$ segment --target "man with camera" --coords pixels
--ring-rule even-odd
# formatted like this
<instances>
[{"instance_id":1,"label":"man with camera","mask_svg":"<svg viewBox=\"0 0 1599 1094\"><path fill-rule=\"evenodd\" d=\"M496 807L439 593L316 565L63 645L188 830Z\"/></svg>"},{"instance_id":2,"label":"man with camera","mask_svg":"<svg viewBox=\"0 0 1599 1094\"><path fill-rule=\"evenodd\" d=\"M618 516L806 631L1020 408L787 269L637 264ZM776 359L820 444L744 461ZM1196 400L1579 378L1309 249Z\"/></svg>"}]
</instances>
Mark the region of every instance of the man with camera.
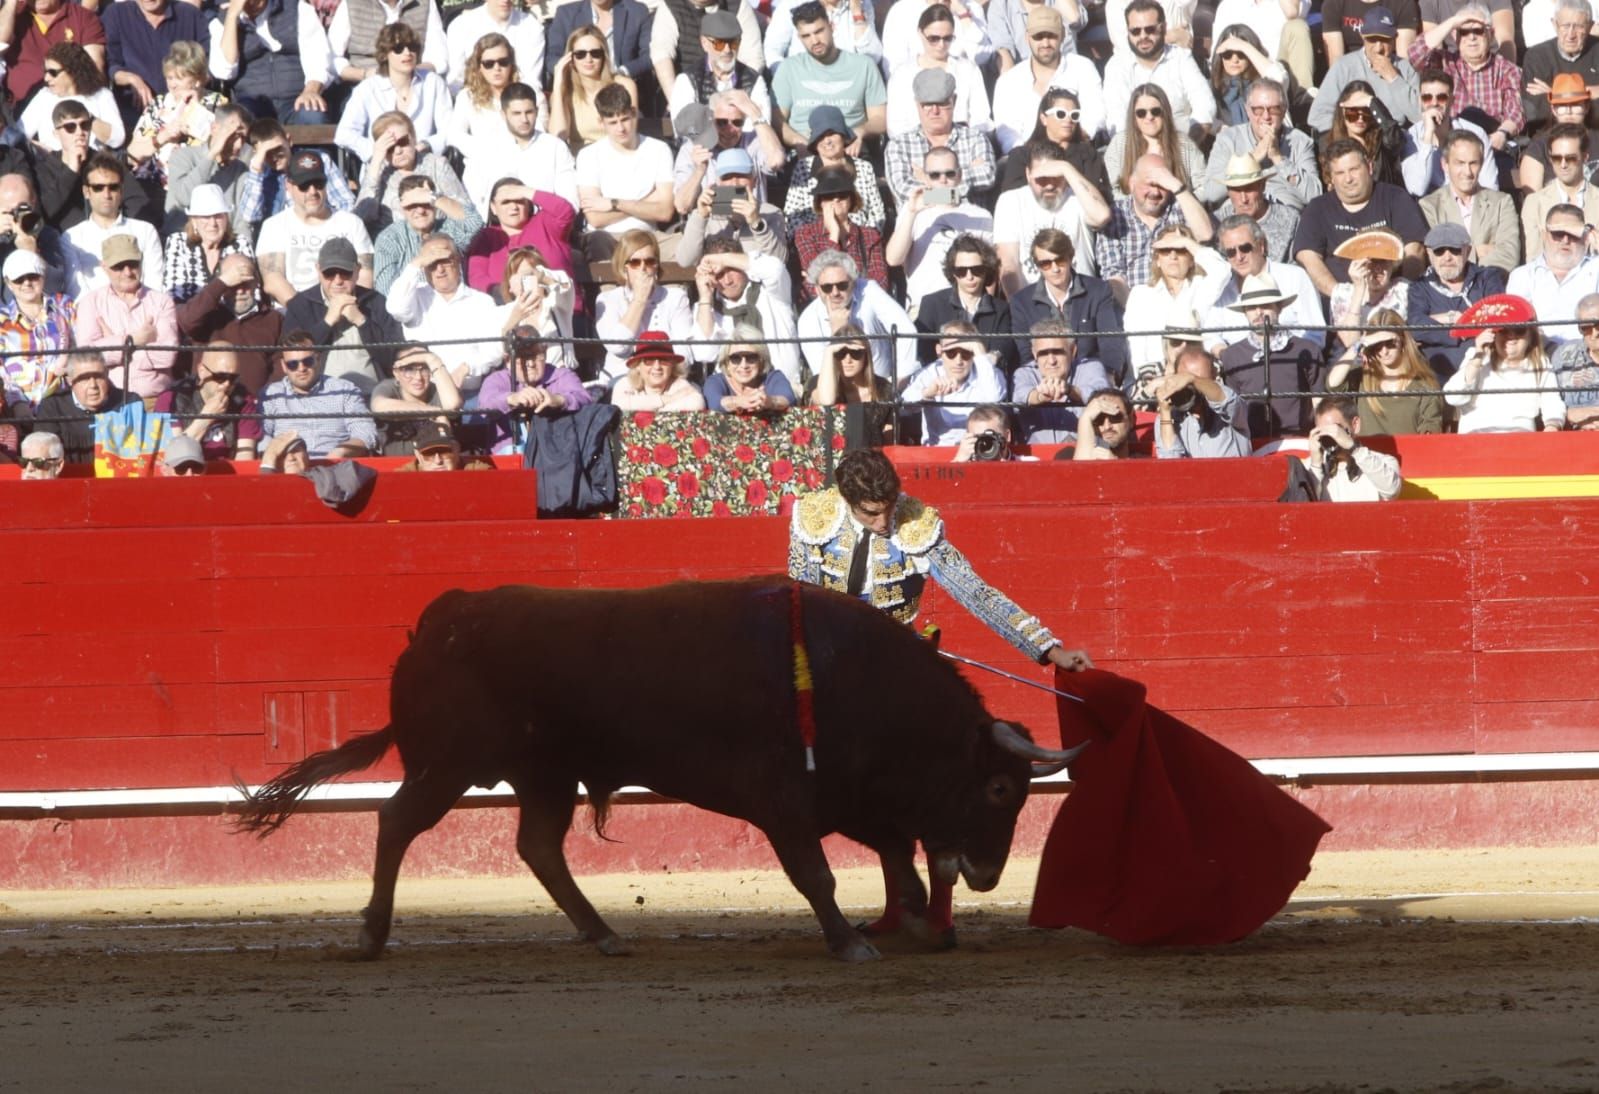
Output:
<instances>
[{"instance_id":1,"label":"man with camera","mask_svg":"<svg viewBox=\"0 0 1599 1094\"><path fill-rule=\"evenodd\" d=\"M1322 398L1315 406L1315 426L1309 433L1309 454L1300 460L1315 489L1315 500L1340 502L1393 500L1400 492L1402 481L1398 462L1394 457L1374 451L1359 443L1360 422L1355 398L1339 395Z\"/></svg>"},{"instance_id":2,"label":"man with camera","mask_svg":"<svg viewBox=\"0 0 1599 1094\"><path fill-rule=\"evenodd\" d=\"M1014 451L1010 415L1006 408L997 404L985 404L974 408L967 417L966 434L960 441L952 462L1037 462L1037 457L1018 454Z\"/></svg>"},{"instance_id":3,"label":"man with camera","mask_svg":"<svg viewBox=\"0 0 1599 1094\"><path fill-rule=\"evenodd\" d=\"M36 252L46 265L45 289L47 296L66 291L69 287L61 235L55 228L44 222L32 182L22 174L0 175L0 264L16 250ZM10 305L13 299L9 288L0 282L0 303Z\"/></svg>"},{"instance_id":4,"label":"man with camera","mask_svg":"<svg viewBox=\"0 0 1599 1094\"><path fill-rule=\"evenodd\" d=\"M1160 458L1208 458L1249 456L1251 451L1247 422L1240 413L1240 401L1237 393L1218 381L1215 359L1199 345L1191 344L1180 350L1174 362L1174 371L1161 380L1155 389L1158 412L1156 455Z\"/></svg>"}]
</instances>

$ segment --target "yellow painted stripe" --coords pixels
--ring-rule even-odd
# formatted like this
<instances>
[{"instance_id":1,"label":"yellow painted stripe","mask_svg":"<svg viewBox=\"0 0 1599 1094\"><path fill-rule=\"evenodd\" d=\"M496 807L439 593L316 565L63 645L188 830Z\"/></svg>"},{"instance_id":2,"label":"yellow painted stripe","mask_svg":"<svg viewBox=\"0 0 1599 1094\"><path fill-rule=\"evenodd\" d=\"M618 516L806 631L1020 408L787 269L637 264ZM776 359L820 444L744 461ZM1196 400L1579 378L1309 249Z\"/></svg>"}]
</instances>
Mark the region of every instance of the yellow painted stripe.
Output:
<instances>
[{"instance_id":1,"label":"yellow painted stripe","mask_svg":"<svg viewBox=\"0 0 1599 1094\"><path fill-rule=\"evenodd\" d=\"M1444 500L1475 500L1531 498L1599 497L1599 475L1552 475L1548 476L1491 476L1448 478L1421 478L1405 481L1401 494L1402 498L1430 498Z\"/></svg>"}]
</instances>

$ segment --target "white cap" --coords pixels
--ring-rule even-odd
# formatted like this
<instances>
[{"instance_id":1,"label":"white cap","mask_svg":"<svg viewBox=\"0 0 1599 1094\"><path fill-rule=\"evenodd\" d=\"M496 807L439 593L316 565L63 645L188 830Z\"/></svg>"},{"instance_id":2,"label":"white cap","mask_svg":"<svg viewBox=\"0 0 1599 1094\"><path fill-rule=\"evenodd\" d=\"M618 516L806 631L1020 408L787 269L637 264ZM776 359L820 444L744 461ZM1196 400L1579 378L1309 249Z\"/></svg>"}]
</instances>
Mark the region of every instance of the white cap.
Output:
<instances>
[{"instance_id":1,"label":"white cap","mask_svg":"<svg viewBox=\"0 0 1599 1094\"><path fill-rule=\"evenodd\" d=\"M208 183L196 186L192 192L186 214L192 216L231 215L231 209L222 188L215 184Z\"/></svg>"},{"instance_id":2,"label":"white cap","mask_svg":"<svg viewBox=\"0 0 1599 1094\"><path fill-rule=\"evenodd\" d=\"M11 281L30 274L47 275L47 267L41 257L35 252L19 248L12 251L4 262L2 274L5 280Z\"/></svg>"}]
</instances>

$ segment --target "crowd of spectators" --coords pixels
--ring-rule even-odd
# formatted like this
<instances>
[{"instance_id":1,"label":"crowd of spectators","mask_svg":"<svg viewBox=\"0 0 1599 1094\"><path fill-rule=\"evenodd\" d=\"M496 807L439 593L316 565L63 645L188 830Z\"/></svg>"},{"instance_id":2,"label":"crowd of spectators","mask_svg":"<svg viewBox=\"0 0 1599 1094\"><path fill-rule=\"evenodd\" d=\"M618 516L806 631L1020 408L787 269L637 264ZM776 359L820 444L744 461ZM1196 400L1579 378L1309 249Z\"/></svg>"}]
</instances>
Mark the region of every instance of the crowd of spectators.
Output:
<instances>
[{"instance_id":1,"label":"crowd of spectators","mask_svg":"<svg viewBox=\"0 0 1599 1094\"><path fill-rule=\"evenodd\" d=\"M976 452L979 438L1074 445L1077 459L1134 456L1140 416L1158 458L1242 455L1287 434L1337 449L1357 434L1599 427L1599 149L1594 146L1599 50L1588 0L961 0L488 0L466 4L426 0L2 0L6 127L0 149L0 460L91 460L93 415L137 401L173 416L180 457L287 460L370 454L510 452L525 442L529 422L608 401L622 409L774 414L795 406L875 405L868 430Z\"/></svg>"}]
</instances>

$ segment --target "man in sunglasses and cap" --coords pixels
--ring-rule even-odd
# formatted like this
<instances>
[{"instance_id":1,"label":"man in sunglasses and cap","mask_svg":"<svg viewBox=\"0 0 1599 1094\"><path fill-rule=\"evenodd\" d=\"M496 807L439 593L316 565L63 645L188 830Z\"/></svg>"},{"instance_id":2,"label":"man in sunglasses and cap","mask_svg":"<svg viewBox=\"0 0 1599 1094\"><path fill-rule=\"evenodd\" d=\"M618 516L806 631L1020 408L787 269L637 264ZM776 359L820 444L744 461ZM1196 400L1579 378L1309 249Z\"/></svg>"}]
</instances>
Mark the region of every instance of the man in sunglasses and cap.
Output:
<instances>
[{"instance_id":1,"label":"man in sunglasses and cap","mask_svg":"<svg viewBox=\"0 0 1599 1094\"><path fill-rule=\"evenodd\" d=\"M1362 50L1341 56L1333 62L1319 87L1308 116L1309 124L1319 132L1332 130L1335 111L1347 85L1357 80L1367 82L1397 122L1406 125L1419 120L1419 85L1416 71L1407 60L1396 53L1397 24L1393 12L1381 5L1368 8L1361 24Z\"/></svg>"},{"instance_id":2,"label":"man in sunglasses and cap","mask_svg":"<svg viewBox=\"0 0 1599 1094\"><path fill-rule=\"evenodd\" d=\"M1077 126L1091 141L1105 128L1103 82L1092 61L1075 51L1075 42L1066 42L1067 29L1059 8L1041 3L1025 13L1025 32L1009 46L999 34L994 38L1003 74L994 82L992 112L995 123L995 136L1001 155L1007 155L1030 138L1044 94L1053 87L1071 90L1079 103ZM1020 10L1022 4L1013 1L1006 14ZM1083 19L1087 19L1088 5L1079 6ZM998 20L990 25L997 30L1002 24Z\"/></svg>"},{"instance_id":3,"label":"man in sunglasses and cap","mask_svg":"<svg viewBox=\"0 0 1599 1094\"><path fill-rule=\"evenodd\" d=\"M1471 233L1460 223L1440 221L1429 230L1424 241L1429 259L1429 270L1410 285L1407 303L1409 324L1416 329L1410 333L1441 383L1457 370L1472 340L1453 337L1452 329L1464 312L1480 299L1506 292L1506 272L1498 267L1474 263Z\"/></svg>"},{"instance_id":4,"label":"man in sunglasses and cap","mask_svg":"<svg viewBox=\"0 0 1599 1094\"><path fill-rule=\"evenodd\" d=\"M1261 224L1249 215L1235 214L1219 222L1215 245L1229 265L1228 271L1209 276L1195 298L1203 323L1206 350L1219 357L1227 346L1245 338L1243 331L1223 329L1241 326L1238 316L1230 307L1237 302L1245 281L1255 275L1268 274L1276 285L1294 298L1281 314L1282 321L1296 335L1320 345L1326 344L1325 316L1316 287L1302 267L1288 261L1276 261L1270 258L1270 242Z\"/></svg>"},{"instance_id":5,"label":"man in sunglasses and cap","mask_svg":"<svg viewBox=\"0 0 1599 1094\"><path fill-rule=\"evenodd\" d=\"M256 249L265 290L279 305L287 307L297 294L316 287L318 280L317 258L324 245L337 237L346 240L353 246L358 262L356 282L369 289L373 282L373 244L362 221L352 212L334 211L328 200L328 171L322 156L311 150L301 149L292 154L287 173L290 206L263 222Z\"/></svg>"},{"instance_id":6,"label":"man in sunglasses and cap","mask_svg":"<svg viewBox=\"0 0 1599 1094\"><path fill-rule=\"evenodd\" d=\"M292 298L283 312L283 329L308 331L317 345L334 346L325 363L329 375L350 380L367 393L380 381L391 376L395 349L377 348L406 340L399 321L391 315L385 295L359 282L362 266L354 244L347 238L336 235L326 239L315 256L315 283Z\"/></svg>"},{"instance_id":7,"label":"man in sunglasses and cap","mask_svg":"<svg viewBox=\"0 0 1599 1094\"><path fill-rule=\"evenodd\" d=\"M754 191L761 201L766 201L766 178L775 174L786 164L787 154L776 131L747 93L741 91L713 92L707 104L691 103L673 116L673 129L682 142L673 164L674 204L680 214L687 214L699 200L702 190L716 185L715 160L721 152L731 149L741 149L750 157L754 171Z\"/></svg>"},{"instance_id":8,"label":"man in sunglasses and cap","mask_svg":"<svg viewBox=\"0 0 1599 1094\"><path fill-rule=\"evenodd\" d=\"M206 474L206 458L199 442L186 434L180 433L173 436L167 443L157 467L158 477L188 477Z\"/></svg>"}]
</instances>

